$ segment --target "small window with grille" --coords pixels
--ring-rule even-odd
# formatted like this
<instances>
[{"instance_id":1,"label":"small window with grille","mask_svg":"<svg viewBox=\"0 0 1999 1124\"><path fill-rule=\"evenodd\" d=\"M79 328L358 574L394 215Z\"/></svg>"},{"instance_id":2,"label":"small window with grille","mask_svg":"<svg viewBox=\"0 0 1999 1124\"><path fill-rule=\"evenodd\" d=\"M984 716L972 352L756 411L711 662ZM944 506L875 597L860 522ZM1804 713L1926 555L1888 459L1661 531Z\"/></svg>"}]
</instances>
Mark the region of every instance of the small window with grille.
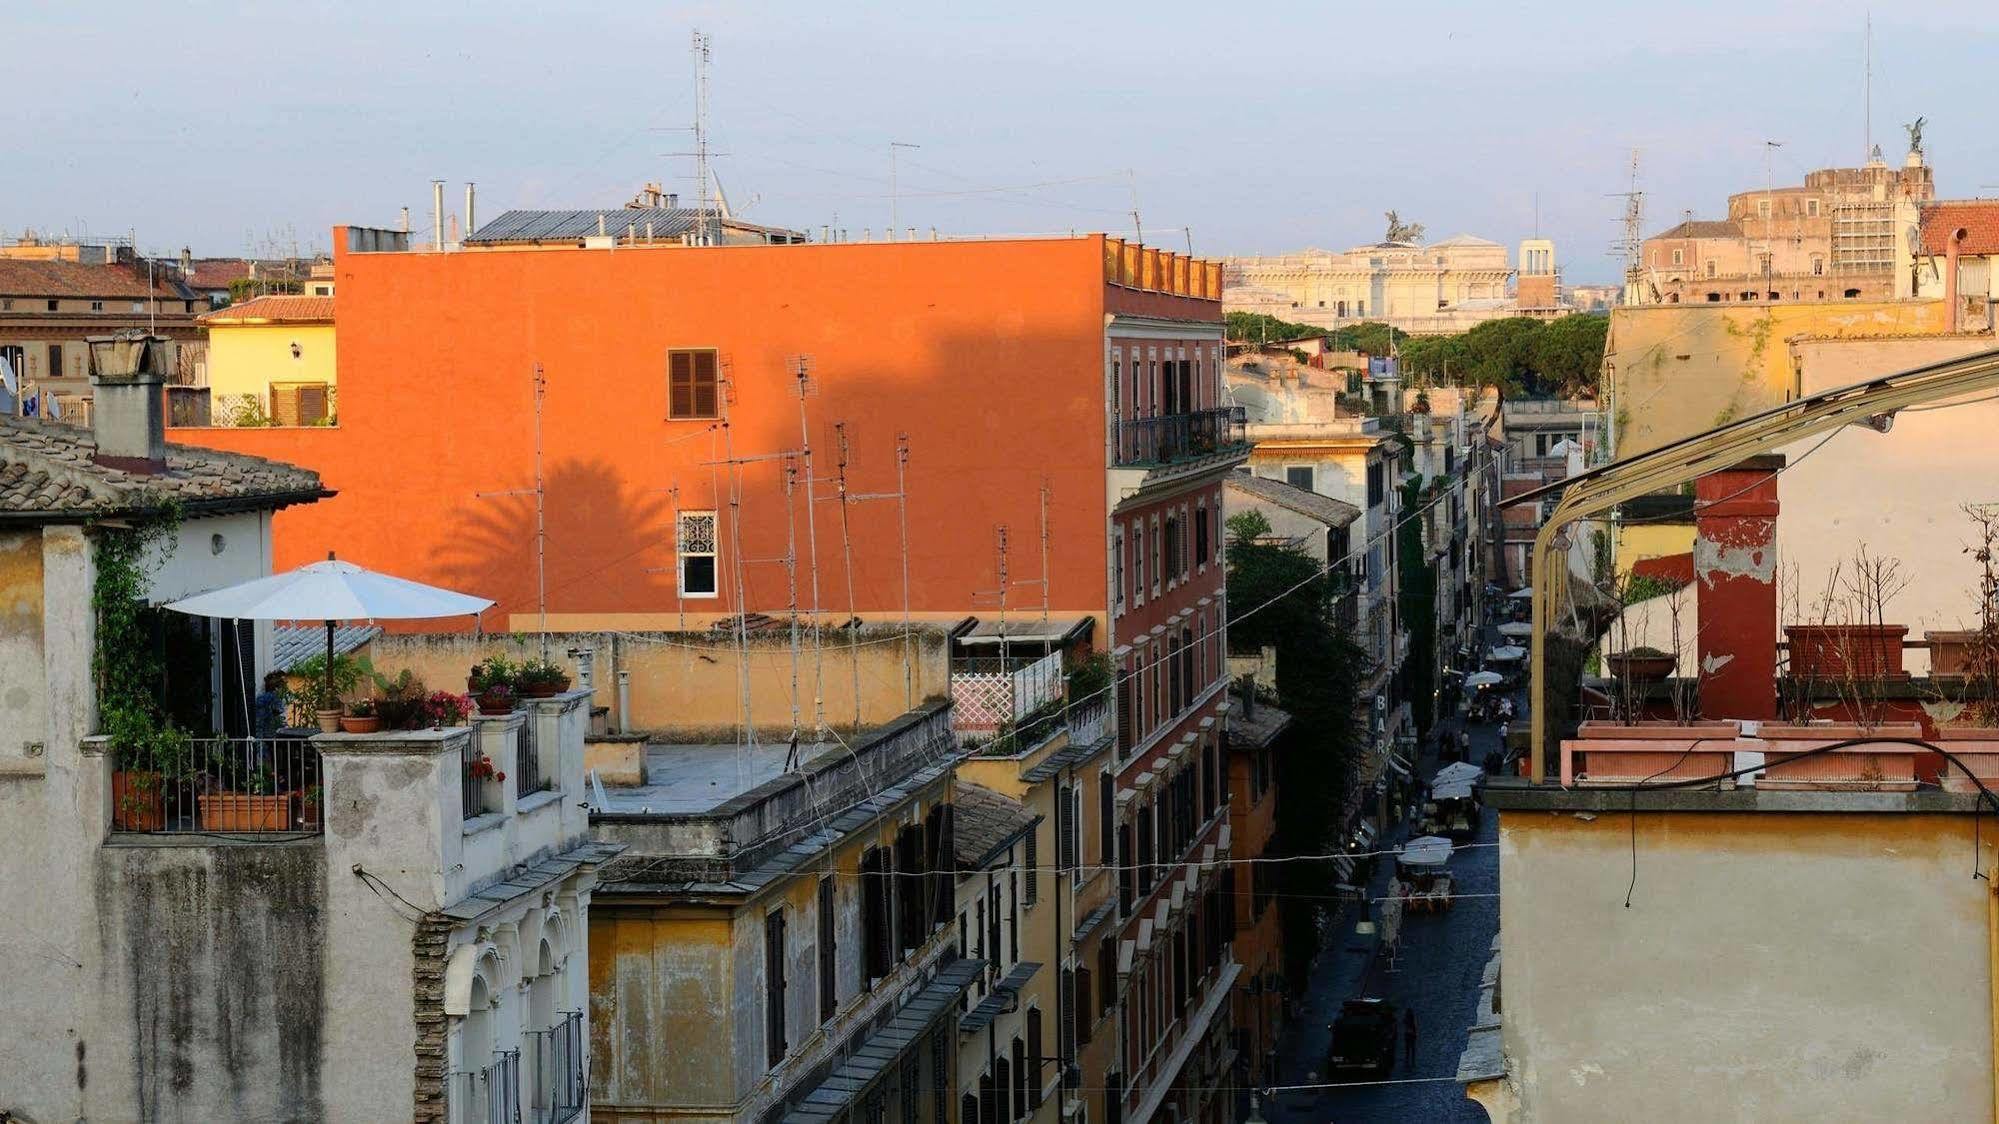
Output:
<instances>
[{"instance_id":1,"label":"small window with grille","mask_svg":"<svg viewBox=\"0 0 1999 1124\"><path fill-rule=\"evenodd\" d=\"M719 395L717 353L713 350L674 350L669 352L669 418L674 419L713 419L719 417Z\"/></svg>"},{"instance_id":2,"label":"small window with grille","mask_svg":"<svg viewBox=\"0 0 1999 1124\"><path fill-rule=\"evenodd\" d=\"M681 512L678 517L677 540L679 586L681 597L714 597L718 595L717 570L717 513L712 511Z\"/></svg>"}]
</instances>

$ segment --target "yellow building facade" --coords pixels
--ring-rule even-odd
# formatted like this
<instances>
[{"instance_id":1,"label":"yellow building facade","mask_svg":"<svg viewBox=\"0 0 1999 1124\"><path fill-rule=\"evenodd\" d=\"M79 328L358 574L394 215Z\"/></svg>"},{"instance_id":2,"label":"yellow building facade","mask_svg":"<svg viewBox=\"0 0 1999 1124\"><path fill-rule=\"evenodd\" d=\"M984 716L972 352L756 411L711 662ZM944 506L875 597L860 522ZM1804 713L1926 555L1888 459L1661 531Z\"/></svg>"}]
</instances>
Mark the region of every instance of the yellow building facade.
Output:
<instances>
[{"instance_id":1,"label":"yellow building facade","mask_svg":"<svg viewBox=\"0 0 1999 1124\"><path fill-rule=\"evenodd\" d=\"M197 321L208 329L206 377L212 425L330 425L337 413L334 301L331 296L261 296L199 317Z\"/></svg>"}]
</instances>

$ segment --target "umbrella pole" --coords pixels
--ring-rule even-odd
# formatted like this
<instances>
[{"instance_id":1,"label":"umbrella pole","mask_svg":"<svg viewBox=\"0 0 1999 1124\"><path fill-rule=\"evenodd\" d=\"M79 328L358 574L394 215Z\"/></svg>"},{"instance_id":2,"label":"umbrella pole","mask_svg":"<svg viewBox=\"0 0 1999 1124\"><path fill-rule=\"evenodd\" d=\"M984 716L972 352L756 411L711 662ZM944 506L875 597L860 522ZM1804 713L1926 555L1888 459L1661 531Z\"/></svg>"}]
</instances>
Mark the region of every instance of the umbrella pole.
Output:
<instances>
[{"instance_id":1,"label":"umbrella pole","mask_svg":"<svg viewBox=\"0 0 1999 1124\"><path fill-rule=\"evenodd\" d=\"M325 673L327 691L326 696L329 702L333 699L334 673L335 622L328 619L325 623L326 637L326 648Z\"/></svg>"}]
</instances>

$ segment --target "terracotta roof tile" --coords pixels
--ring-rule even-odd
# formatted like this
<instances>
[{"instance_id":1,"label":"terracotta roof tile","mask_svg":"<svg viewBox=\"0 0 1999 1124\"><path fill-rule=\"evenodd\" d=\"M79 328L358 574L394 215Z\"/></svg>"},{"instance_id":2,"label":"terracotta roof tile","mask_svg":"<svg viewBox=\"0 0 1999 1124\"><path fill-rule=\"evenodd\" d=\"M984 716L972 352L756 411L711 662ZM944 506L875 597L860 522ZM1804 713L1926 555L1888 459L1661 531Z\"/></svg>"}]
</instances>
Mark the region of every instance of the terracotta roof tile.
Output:
<instances>
[{"instance_id":1,"label":"terracotta roof tile","mask_svg":"<svg viewBox=\"0 0 1999 1124\"><path fill-rule=\"evenodd\" d=\"M334 319L334 298L318 296L265 295L197 316L199 322L211 325L228 325L250 323L331 323Z\"/></svg>"},{"instance_id":2,"label":"terracotta roof tile","mask_svg":"<svg viewBox=\"0 0 1999 1124\"><path fill-rule=\"evenodd\" d=\"M150 291L147 278L128 265L99 265L62 261L21 260L0 258L0 295L15 297L144 298ZM161 266L157 276L159 294L170 299L181 296L173 281L178 270Z\"/></svg>"},{"instance_id":3,"label":"terracotta roof tile","mask_svg":"<svg viewBox=\"0 0 1999 1124\"><path fill-rule=\"evenodd\" d=\"M1949 236L1956 229L1965 229L1966 235L1959 247L1960 255L1999 255L1999 199L1933 201L1922 206L1920 218L1921 247L1924 254L1941 256L1947 253Z\"/></svg>"},{"instance_id":4,"label":"terracotta roof tile","mask_svg":"<svg viewBox=\"0 0 1999 1124\"><path fill-rule=\"evenodd\" d=\"M1742 236L1741 229L1732 220L1687 220L1649 239L1719 238L1737 238Z\"/></svg>"},{"instance_id":5,"label":"terracotta roof tile","mask_svg":"<svg viewBox=\"0 0 1999 1124\"><path fill-rule=\"evenodd\" d=\"M961 782L955 786L953 838L954 850L961 869L976 868L987 862L1012 839L1033 825L1038 817L1020 802L995 791L976 785Z\"/></svg>"},{"instance_id":6,"label":"terracotta roof tile","mask_svg":"<svg viewBox=\"0 0 1999 1124\"><path fill-rule=\"evenodd\" d=\"M134 473L96 463L94 435L90 429L31 419L0 417L0 516L44 515L53 520L110 515L152 509L170 498L196 510L248 501L274 507L326 495L317 473L278 461L175 444L167 445L167 472L155 475Z\"/></svg>"}]
</instances>

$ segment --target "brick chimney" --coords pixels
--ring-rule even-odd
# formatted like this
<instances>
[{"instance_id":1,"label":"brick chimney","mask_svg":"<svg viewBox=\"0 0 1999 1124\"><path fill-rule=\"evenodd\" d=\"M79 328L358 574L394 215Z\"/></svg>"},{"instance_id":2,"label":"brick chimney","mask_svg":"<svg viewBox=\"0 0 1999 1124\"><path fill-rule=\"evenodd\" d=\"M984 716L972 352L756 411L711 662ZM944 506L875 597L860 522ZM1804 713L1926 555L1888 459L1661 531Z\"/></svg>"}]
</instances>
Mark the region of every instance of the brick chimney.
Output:
<instances>
[{"instance_id":1,"label":"brick chimney","mask_svg":"<svg viewBox=\"0 0 1999 1124\"><path fill-rule=\"evenodd\" d=\"M1968 232L1963 228L1956 228L1949 233L1946 243L1946 257L1944 269L1944 286L1947 315L1947 331L1955 333L1961 330L1961 310L1962 302L1959 290L1959 267L1960 245Z\"/></svg>"},{"instance_id":2,"label":"brick chimney","mask_svg":"<svg viewBox=\"0 0 1999 1124\"><path fill-rule=\"evenodd\" d=\"M166 468L164 382L167 342L164 338L140 334L88 338L93 391L92 420L96 446L95 462L126 471L150 475L163 472Z\"/></svg>"},{"instance_id":3,"label":"brick chimney","mask_svg":"<svg viewBox=\"0 0 1999 1124\"><path fill-rule=\"evenodd\" d=\"M1773 720L1776 716L1777 570L1775 531L1778 512L1777 474L1786 463L1783 455L1764 455L1706 475L1696 482L1696 538L1693 555L1697 605L1697 640L1701 715L1708 718Z\"/></svg>"}]
</instances>

